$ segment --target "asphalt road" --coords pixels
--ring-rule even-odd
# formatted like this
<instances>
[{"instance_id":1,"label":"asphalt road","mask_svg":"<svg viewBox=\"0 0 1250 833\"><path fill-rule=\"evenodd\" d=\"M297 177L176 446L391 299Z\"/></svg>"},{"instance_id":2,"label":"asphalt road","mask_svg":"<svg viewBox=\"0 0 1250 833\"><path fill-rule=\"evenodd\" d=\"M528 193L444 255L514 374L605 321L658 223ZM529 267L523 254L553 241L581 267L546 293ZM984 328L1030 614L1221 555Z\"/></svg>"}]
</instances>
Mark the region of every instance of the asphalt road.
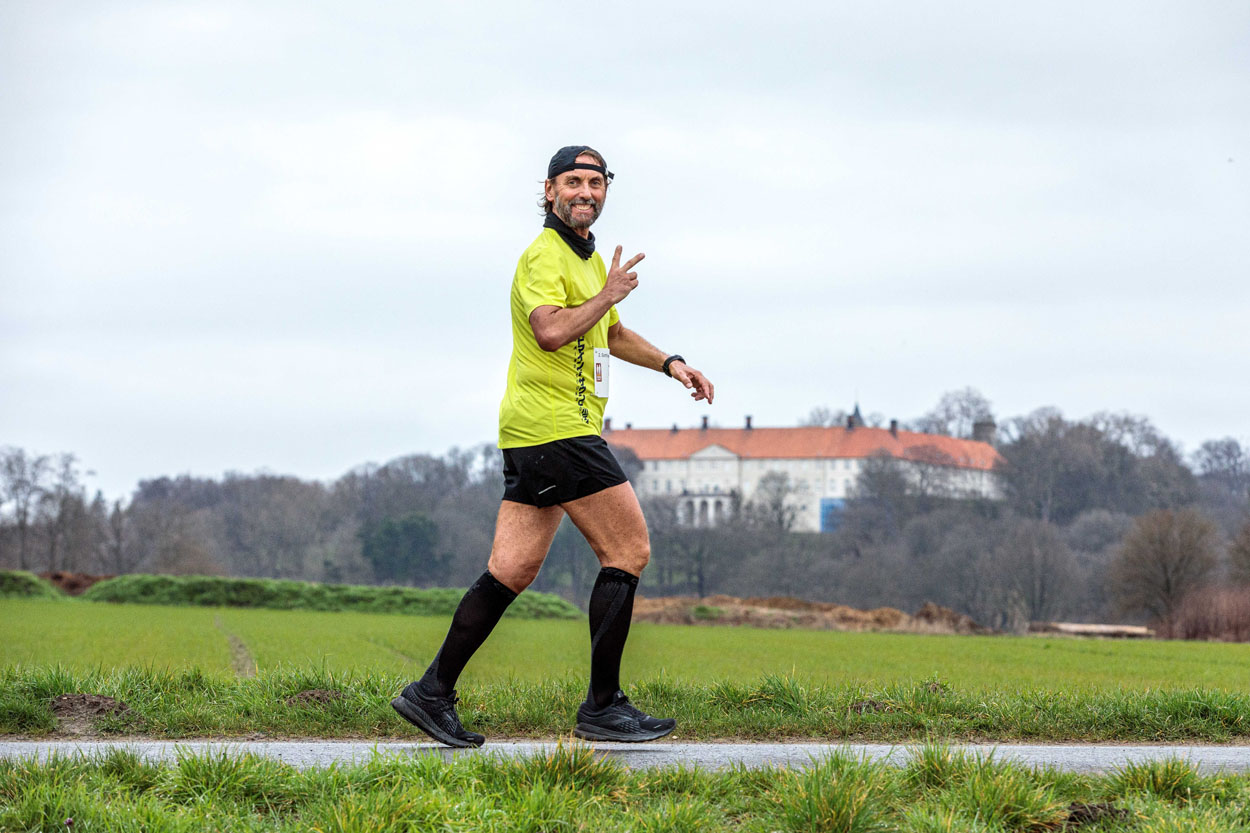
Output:
<instances>
[{"instance_id":1,"label":"asphalt road","mask_svg":"<svg viewBox=\"0 0 1250 833\"><path fill-rule=\"evenodd\" d=\"M182 752L249 752L283 761L299 768L326 766L334 762L360 762L377 755L440 755L447 759L464 755L520 756L546 752L556 748L555 742L514 741L490 743L478 750L455 750L427 743L301 740L293 741L241 741L60 740L0 742L0 757L45 759L51 755L96 754L118 746L129 749L152 761L171 761ZM660 743L640 744L596 743L593 748L633 769L684 765L713 770L739 764L754 768L769 766L804 767L813 760L839 750L899 764L905 763L914 745L795 743ZM1194 762L1203 772L1250 772L1250 746L1118 745L1080 745L956 744L953 748L973 751L1036 766L1051 766L1075 772L1106 772L1132 762L1178 757Z\"/></svg>"}]
</instances>

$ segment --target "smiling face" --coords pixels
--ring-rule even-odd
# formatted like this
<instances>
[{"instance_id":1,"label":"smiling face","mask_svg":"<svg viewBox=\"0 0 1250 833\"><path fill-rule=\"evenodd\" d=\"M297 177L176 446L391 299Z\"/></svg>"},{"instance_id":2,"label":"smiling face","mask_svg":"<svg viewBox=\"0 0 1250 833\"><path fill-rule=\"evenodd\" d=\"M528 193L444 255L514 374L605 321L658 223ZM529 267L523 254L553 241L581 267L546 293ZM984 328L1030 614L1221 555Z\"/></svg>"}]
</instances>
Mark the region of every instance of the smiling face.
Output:
<instances>
[{"instance_id":1,"label":"smiling face","mask_svg":"<svg viewBox=\"0 0 1250 833\"><path fill-rule=\"evenodd\" d=\"M552 210L562 221L581 236L586 237L589 233L589 227L597 220L606 197L607 181L604 175L592 170L576 169L559 174L544 184L546 197L553 205ZM601 164L599 160L587 154L577 156L576 162L595 165Z\"/></svg>"}]
</instances>

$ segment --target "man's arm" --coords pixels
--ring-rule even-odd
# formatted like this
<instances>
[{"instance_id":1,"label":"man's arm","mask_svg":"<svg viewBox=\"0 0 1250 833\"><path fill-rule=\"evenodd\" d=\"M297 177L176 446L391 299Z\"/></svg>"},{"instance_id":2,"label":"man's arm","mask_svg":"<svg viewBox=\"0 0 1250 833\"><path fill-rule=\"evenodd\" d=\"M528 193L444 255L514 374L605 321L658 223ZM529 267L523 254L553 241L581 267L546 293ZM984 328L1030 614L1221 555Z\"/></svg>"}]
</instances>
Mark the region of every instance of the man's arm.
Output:
<instances>
[{"instance_id":1,"label":"man's arm","mask_svg":"<svg viewBox=\"0 0 1250 833\"><path fill-rule=\"evenodd\" d=\"M584 335L604 316L613 305L623 300L638 284L637 273L629 271L646 256L640 252L624 264L619 265L623 247L617 246L604 288L596 295L581 305L564 308L552 305L539 306L530 313L529 320L539 346L546 351L554 351Z\"/></svg>"},{"instance_id":2,"label":"man's arm","mask_svg":"<svg viewBox=\"0 0 1250 833\"><path fill-rule=\"evenodd\" d=\"M639 334L625 327L619 321L608 329L608 344L611 355L630 363L662 372L664 362L668 355L651 344ZM680 361L673 361L669 366L670 374L687 388L692 390L692 398L697 401L705 400L711 405L714 395L714 386L702 373Z\"/></svg>"}]
</instances>

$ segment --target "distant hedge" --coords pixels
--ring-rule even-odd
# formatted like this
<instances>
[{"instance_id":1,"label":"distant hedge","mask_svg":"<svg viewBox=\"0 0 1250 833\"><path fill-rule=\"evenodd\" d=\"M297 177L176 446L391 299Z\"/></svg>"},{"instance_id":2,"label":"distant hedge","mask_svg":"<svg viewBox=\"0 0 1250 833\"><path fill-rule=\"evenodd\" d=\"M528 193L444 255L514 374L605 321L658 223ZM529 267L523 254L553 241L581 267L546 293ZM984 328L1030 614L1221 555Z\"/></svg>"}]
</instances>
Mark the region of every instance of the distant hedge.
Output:
<instances>
[{"instance_id":1,"label":"distant hedge","mask_svg":"<svg viewBox=\"0 0 1250 833\"><path fill-rule=\"evenodd\" d=\"M273 579L128 574L98 582L85 591L80 598L104 602L176 605L250 607L283 609L340 610L421 615L451 615L464 594L464 589L444 588L421 589L404 587L325 584ZM528 592L521 595L509 608L508 615L527 619L560 619L577 618L583 615L575 606L552 594Z\"/></svg>"},{"instance_id":2,"label":"distant hedge","mask_svg":"<svg viewBox=\"0 0 1250 833\"><path fill-rule=\"evenodd\" d=\"M0 570L0 597L24 597L63 598L64 594L50 583L27 571Z\"/></svg>"}]
</instances>

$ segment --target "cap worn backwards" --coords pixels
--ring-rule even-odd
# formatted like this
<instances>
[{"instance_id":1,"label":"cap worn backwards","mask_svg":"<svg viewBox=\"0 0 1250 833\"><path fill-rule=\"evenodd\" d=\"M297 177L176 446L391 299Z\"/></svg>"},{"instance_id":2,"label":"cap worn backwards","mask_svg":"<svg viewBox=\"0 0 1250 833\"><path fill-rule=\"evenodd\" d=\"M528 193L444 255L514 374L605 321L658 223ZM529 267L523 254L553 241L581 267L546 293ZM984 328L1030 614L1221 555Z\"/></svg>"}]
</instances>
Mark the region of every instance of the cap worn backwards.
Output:
<instances>
[{"instance_id":1,"label":"cap worn backwards","mask_svg":"<svg viewBox=\"0 0 1250 833\"><path fill-rule=\"evenodd\" d=\"M550 160L548 170L547 179L552 179L562 173L578 169L592 170L604 175L609 182L613 180L614 174L606 168L606 164L602 166L590 163L576 161L578 156L593 149L588 146L566 146L557 151Z\"/></svg>"}]
</instances>

